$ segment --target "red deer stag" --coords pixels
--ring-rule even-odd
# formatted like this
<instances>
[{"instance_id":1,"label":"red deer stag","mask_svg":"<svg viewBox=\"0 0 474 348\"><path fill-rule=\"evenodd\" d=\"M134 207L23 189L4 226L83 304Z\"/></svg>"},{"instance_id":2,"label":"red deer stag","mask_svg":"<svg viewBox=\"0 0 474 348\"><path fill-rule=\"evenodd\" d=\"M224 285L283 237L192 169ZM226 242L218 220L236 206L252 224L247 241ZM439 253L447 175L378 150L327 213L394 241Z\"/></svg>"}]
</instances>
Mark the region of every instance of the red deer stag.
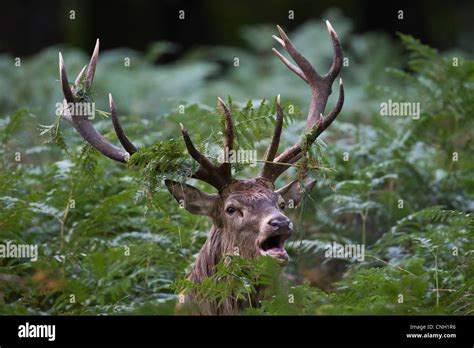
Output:
<instances>
[{"instance_id":1,"label":"red deer stag","mask_svg":"<svg viewBox=\"0 0 474 348\"><path fill-rule=\"evenodd\" d=\"M296 180L277 190L274 184L279 176L303 157L303 150L312 145L320 134L329 127L341 110L344 100L344 91L341 78L339 85L339 96L334 108L327 116L323 116L332 85L341 69L343 56L339 40L330 23L326 21L327 27L332 40L334 52L331 66L327 74L321 76L306 58L298 51L282 29L277 25L280 37L272 36L289 54L296 64L292 63L273 47L274 52L285 65L308 84L311 91L311 97L304 135L293 145L277 155L283 123L283 113L279 96L277 100L276 122L270 144L265 154L263 167L258 177L247 180L232 179L231 163L215 164L197 150L186 128L181 124L182 136L189 154L200 166L191 177L203 181L217 188L218 193L214 194L205 193L192 186L168 180L165 183L169 191L178 202L184 202L185 209L194 214L209 216L213 224L206 241L199 253L189 278L192 282L199 282L203 279L212 275L216 266L226 255L233 254L236 247L242 257L249 259L262 255L267 255L279 259L284 264L290 259L284 247L287 239L291 236L293 224L283 211L290 200L297 206L303 191L309 191L316 181L305 179L303 182ZM117 136L124 149L114 146L95 130L90 120L65 109L63 116L87 142L104 155L125 164L137 149L127 137L119 121L115 103L109 93L109 101L113 126ZM96 46L89 64L82 69L72 86L69 84L61 54L59 54L59 64L61 84L65 100L68 104L80 102L80 88L90 91L98 59L99 41ZM213 303L208 303L198 309L201 314L229 314L234 313L247 304L228 299L225 303L219 306ZM231 114L226 104L219 97L218 102L223 110L225 118L223 146L229 151L233 149L234 129ZM186 300L193 299L190 294Z\"/></svg>"}]
</instances>

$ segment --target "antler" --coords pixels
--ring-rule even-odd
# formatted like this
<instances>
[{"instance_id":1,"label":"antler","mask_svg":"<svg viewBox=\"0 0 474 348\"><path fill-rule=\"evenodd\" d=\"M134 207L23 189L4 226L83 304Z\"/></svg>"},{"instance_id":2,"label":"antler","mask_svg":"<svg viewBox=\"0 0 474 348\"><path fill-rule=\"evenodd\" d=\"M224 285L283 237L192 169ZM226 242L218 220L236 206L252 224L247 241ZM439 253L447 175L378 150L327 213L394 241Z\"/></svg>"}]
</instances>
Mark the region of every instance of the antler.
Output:
<instances>
[{"instance_id":1,"label":"antler","mask_svg":"<svg viewBox=\"0 0 474 348\"><path fill-rule=\"evenodd\" d=\"M78 132L87 142L104 155L114 160L125 163L129 160L131 154L137 152L137 149L129 139L125 133L119 120L115 103L111 94L109 94L109 105L113 126L116 134L124 149L119 148L112 144L101 135L93 126L89 118L90 115L79 115L75 113L76 108L71 109L65 106L74 105L84 101L83 94L87 94L91 88L97 64L99 51L99 40L97 40L96 45L91 58L89 64L82 69L71 88L69 84L63 58L61 53L59 53L59 65L61 85L65 97L62 118L71 123ZM187 130L180 124L183 138L187 149L192 158L196 160L200 165L199 169L192 175L192 177L206 182L220 190L232 181L231 167L231 163L224 161L221 165L217 166L197 150L192 141ZM218 101L224 112L225 119L224 138L224 147L229 151L233 149L234 131L231 114L227 106L223 100L218 97Z\"/></svg>"},{"instance_id":2,"label":"antler","mask_svg":"<svg viewBox=\"0 0 474 348\"><path fill-rule=\"evenodd\" d=\"M311 146L322 132L330 126L339 113L344 103L344 90L341 78L339 85L339 98L333 110L325 118L323 115L332 87L333 82L341 70L343 57L341 46L337 35L330 23L326 21L327 27L333 43L334 54L331 66L327 74L322 76L318 74L312 65L294 46L281 27L277 26L280 37L272 36L289 54L295 62L296 66L292 63L273 47L273 51L286 66L306 82L309 86L311 90L311 97L305 130L306 135L292 146L281 153L278 157L274 158L276 154L281 134L282 121L283 115L281 108L279 96L277 99L277 121L271 143L268 148L264 166L261 172L260 176L273 182L285 171L290 167L286 164L295 164L302 156L302 149Z\"/></svg>"},{"instance_id":3,"label":"antler","mask_svg":"<svg viewBox=\"0 0 474 348\"><path fill-rule=\"evenodd\" d=\"M59 68L61 84L63 92L65 98L63 102L64 107L63 110L62 118L70 122L82 137L93 147L106 156L114 160L124 163L128 162L131 154L135 153L137 149L130 141L123 130L119 120L114 101L111 94L109 94L109 105L113 124L115 132L120 142L125 149L118 148L103 137L93 126L89 118L91 115L80 115L76 113L76 108L69 108L68 105L77 105L77 103L84 102L84 98L80 96L84 92L87 94L90 90L93 82L99 53L99 40L97 39L96 45L89 63L86 67L84 67L78 75L72 87L69 84L63 58L61 53L59 53Z\"/></svg>"},{"instance_id":4,"label":"antler","mask_svg":"<svg viewBox=\"0 0 474 348\"><path fill-rule=\"evenodd\" d=\"M180 123L183 138L189 154L200 164L200 168L196 171L192 177L206 182L217 188L220 191L227 185L232 182L231 162L230 164L225 157L223 163L218 166L214 165L209 159L197 150L192 141L186 128ZM224 112L225 123L224 128L224 135L223 142L224 150L228 153L233 149L234 135L234 128L230 111L224 101L220 98L217 99Z\"/></svg>"}]
</instances>

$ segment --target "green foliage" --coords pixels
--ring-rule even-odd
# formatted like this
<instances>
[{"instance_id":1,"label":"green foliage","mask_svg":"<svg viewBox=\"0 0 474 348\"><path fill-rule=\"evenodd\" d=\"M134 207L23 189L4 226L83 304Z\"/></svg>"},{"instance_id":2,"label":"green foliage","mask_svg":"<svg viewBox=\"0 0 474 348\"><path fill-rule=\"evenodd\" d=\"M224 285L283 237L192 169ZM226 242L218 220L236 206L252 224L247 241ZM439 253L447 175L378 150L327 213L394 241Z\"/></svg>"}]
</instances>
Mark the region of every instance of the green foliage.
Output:
<instances>
[{"instance_id":1,"label":"green foliage","mask_svg":"<svg viewBox=\"0 0 474 348\"><path fill-rule=\"evenodd\" d=\"M379 34L355 35L348 19L333 11L326 15L332 19L352 68L342 71L348 99L341 114L307 154L309 167L318 166L321 170L310 169L310 174L319 180L316 187L297 212L289 212L298 229L287 245L292 257L279 282L275 280L281 268L268 256L249 261L236 257L218 265L216 274L197 285L185 279L210 227L208 220L187 213L176 205L161 182L166 178L186 182L197 166L187 155L177 123L184 123L198 148L215 161L222 148L222 110L215 107L217 95L227 99L237 128L236 149L256 149L261 160L275 121L275 96L281 93L285 128L281 148L298 140L302 134L309 93L306 85L285 68L262 43L274 29L267 26L246 28L242 33L248 48L215 47L198 49L174 64L157 67L150 62L174 47L168 43L155 43L146 54L121 49L102 53L91 97L105 110L106 93L113 92L124 128L139 148L127 167L104 158L80 139L73 129L53 116L56 103L62 100L57 75L57 48L51 48L24 62L21 70L7 68L12 57L0 56L0 89L9 88L0 93L0 158L0 243L38 244L39 260L0 258L0 314L173 314L177 292L197 291L201 300L222 302L228 295L246 301L261 287L267 288L259 306L246 309L242 314L320 314L451 314L472 315L474 286L472 259L474 224L474 169L473 154L474 62L459 55L458 63L409 36L400 34L401 43L407 53L406 66L401 65L402 48ZM343 278L324 291L312 285L318 285L307 273L328 265L323 256L327 244L335 241L342 244L365 243L365 261L339 260L348 269ZM333 52L322 21L307 23L289 35L323 74ZM420 102L421 118L380 117L379 104L388 100ZM66 49L64 54L71 77L87 59L84 53ZM110 141L117 142L108 118L96 118L93 125ZM259 168L241 165L234 169L239 178L254 175ZM122 58L125 51L135 62L129 69L123 69ZM292 169L279 180L278 186L294 176ZM238 69L230 64L235 56L241 57Z\"/></svg>"},{"instance_id":2,"label":"green foliage","mask_svg":"<svg viewBox=\"0 0 474 348\"><path fill-rule=\"evenodd\" d=\"M192 293L195 297L196 304L209 303L215 303L220 307L226 299L230 298L234 301L243 301L251 307L252 303L251 298L257 294L257 289L270 286L276 283L279 268L278 261L268 256L263 257L252 260L246 260L239 256L229 255L224 260L217 264L215 273L211 277L206 278L200 283L194 283L187 279L182 279L175 281L172 287L177 293L187 294Z\"/></svg>"}]
</instances>

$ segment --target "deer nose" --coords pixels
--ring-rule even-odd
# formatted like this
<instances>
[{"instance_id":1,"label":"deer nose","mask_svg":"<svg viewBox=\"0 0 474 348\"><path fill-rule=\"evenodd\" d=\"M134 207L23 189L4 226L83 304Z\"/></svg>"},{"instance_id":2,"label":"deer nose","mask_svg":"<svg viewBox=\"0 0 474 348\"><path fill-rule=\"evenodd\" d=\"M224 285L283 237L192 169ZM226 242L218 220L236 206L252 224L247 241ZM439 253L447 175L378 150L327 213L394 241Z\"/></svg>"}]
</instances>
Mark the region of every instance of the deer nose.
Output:
<instances>
[{"instance_id":1,"label":"deer nose","mask_svg":"<svg viewBox=\"0 0 474 348\"><path fill-rule=\"evenodd\" d=\"M280 217L270 219L268 223L271 226L275 229L283 229L288 228L291 222L290 219L284 216L280 216Z\"/></svg>"}]
</instances>

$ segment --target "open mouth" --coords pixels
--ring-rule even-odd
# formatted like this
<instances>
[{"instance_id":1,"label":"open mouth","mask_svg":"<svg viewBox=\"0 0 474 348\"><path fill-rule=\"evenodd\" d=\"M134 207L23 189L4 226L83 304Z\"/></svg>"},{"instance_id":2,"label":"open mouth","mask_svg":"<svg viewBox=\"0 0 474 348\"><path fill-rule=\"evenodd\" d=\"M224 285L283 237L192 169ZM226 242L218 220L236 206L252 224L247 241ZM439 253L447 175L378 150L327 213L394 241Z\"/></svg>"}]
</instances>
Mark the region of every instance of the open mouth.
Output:
<instances>
[{"instance_id":1,"label":"open mouth","mask_svg":"<svg viewBox=\"0 0 474 348\"><path fill-rule=\"evenodd\" d=\"M282 261L286 264L289 260L289 256L287 252L284 247L285 241L290 236L280 235L275 235L269 237L262 242L261 242L259 246L260 250L259 250L261 255L267 255L273 257Z\"/></svg>"}]
</instances>

